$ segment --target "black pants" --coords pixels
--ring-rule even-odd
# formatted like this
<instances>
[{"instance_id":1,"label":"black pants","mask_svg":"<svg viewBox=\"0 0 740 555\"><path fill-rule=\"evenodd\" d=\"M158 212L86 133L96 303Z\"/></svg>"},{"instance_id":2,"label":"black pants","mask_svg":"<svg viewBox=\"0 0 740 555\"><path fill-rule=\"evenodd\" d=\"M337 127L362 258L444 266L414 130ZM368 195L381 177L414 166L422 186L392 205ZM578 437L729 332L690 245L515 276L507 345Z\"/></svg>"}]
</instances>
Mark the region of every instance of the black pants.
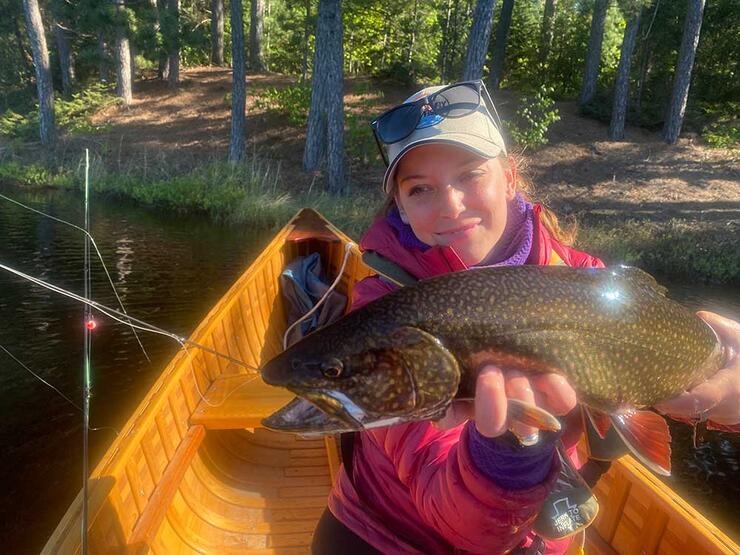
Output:
<instances>
[{"instance_id":1,"label":"black pants","mask_svg":"<svg viewBox=\"0 0 740 555\"><path fill-rule=\"evenodd\" d=\"M342 523L336 519L327 508L321 517L314 533L312 545L312 555L378 555L380 552L374 548L350 530Z\"/></svg>"}]
</instances>

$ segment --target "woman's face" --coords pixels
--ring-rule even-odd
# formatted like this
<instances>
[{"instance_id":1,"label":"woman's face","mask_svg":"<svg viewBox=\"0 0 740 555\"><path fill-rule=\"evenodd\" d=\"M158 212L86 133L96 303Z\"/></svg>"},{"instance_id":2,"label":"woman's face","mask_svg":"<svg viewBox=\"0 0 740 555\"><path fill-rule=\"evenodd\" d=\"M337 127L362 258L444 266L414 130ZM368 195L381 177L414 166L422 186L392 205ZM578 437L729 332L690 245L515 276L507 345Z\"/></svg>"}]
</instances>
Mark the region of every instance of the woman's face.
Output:
<instances>
[{"instance_id":1,"label":"woman's face","mask_svg":"<svg viewBox=\"0 0 740 555\"><path fill-rule=\"evenodd\" d=\"M462 148L441 144L430 144L417 147L405 155L398 164L396 175L397 190L396 202L417 237L427 245L447 245L452 246L466 265L471 266L484 261L494 250L505 229L507 218L507 202L515 197L515 175L513 170L504 167L500 158L488 159L476 155Z\"/></svg>"}]
</instances>

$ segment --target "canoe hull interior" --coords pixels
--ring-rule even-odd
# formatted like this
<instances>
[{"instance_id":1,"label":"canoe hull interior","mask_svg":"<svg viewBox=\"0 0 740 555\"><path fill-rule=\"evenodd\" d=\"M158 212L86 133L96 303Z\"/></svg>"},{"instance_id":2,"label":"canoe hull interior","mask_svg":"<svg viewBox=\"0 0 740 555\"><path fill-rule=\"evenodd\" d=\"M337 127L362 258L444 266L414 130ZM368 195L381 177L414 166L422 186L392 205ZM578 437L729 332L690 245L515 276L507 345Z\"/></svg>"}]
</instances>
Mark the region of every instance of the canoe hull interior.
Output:
<instances>
[{"instance_id":1,"label":"canoe hull interior","mask_svg":"<svg viewBox=\"0 0 740 555\"><path fill-rule=\"evenodd\" d=\"M305 439L260 428L260 421L293 397L286 391L268 386L245 369L197 349L179 352L163 371L90 476L88 537L91 553L242 553L255 555L308 553L314 527L323 509L339 464L336 438ZM285 265L296 257L319 251L327 274L334 277L341 266L347 238L312 210L303 210L279 233L202 321L190 338L256 367L280 352L286 317L278 287L278 276ZM587 537L588 553L730 554L738 552L737 545L630 457L616 462L595 488L602 508ZM80 552L81 493L66 512L45 546L43 553L71 554ZM354 248L338 290L350 296L355 283L373 272L362 263L359 252Z\"/></svg>"}]
</instances>

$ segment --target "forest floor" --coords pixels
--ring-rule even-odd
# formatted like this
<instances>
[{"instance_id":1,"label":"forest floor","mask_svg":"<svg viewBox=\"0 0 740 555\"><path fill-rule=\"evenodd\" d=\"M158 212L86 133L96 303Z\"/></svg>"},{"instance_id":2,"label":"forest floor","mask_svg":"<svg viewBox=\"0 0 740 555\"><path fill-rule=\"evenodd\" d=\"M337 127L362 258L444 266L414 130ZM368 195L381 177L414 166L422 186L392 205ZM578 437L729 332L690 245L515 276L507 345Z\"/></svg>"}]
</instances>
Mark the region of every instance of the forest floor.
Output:
<instances>
[{"instance_id":1,"label":"forest floor","mask_svg":"<svg viewBox=\"0 0 740 555\"><path fill-rule=\"evenodd\" d=\"M534 183L538 196L563 215L576 217L585 227L585 243L591 248L604 247L609 253L628 262L645 261L645 253L635 251L654 248L662 240L681 235L680 247L710 242L740 252L740 151L707 148L695 136L682 137L678 145L665 145L658 132L628 126L623 143L606 140L607 125L580 115L574 102L558 102L561 119L549 129L550 144L524 153L523 169ZM135 83L134 102L130 108L108 107L93 116L93 121L106 127L95 134L66 136L55 155L69 164L79 160L82 148L88 147L99 156L108 171L140 174L155 173L182 174L209 163L224 160L228 147L230 112L230 70L217 68L193 68L183 71L183 84L174 92L158 79L140 80ZM295 78L277 75L249 75L248 79L247 120L248 150L279 174L282 182L289 190L306 191L319 176L302 172L301 164L306 127L289 123L289 118L262 106L258 97L267 88L285 86L295 82ZM363 125L374 115L401 101L413 91L363 78L346 80L345 110ZM346 137L351 151L349 177L354 191L377 191L384 167L377 157L371 135L365 131L350 128ZM493 97L504 121L515 115L518 95L502 90ZM721 262L721 273L734 281L740 274L740 254L734 253ZM43 158L39 146L13 147L13 155L27 161ZM636 239L620 248L614 241L626 228ZM712 259L705 256L700 265L712 265ZM672 241L668 248L680 248ZM674 271L670 265L662 270Z\"/></svg>"}]
</instances>

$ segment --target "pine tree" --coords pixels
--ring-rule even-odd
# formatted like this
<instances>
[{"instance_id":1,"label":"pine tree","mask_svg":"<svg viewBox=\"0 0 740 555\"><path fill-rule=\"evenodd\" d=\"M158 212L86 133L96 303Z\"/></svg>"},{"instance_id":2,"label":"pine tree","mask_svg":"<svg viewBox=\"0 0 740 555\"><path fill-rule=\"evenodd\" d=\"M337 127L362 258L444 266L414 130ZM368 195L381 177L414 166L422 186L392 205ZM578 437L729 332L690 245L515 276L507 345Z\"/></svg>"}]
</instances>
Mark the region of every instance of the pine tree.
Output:
<instances>
[{"instance_id":1,"label":"pine tree","mask_svg":"<svg viewBox=\"0 0 740 555\"><path fill-rule=\"evenodd\" d=\"M37 0L22 0L28 35L33 55L39 106L39 128L41 144L48 145L54 142L56 135L54 111L54 96L49 58L42 18Z\"/></svg>"},{"instance_id":2,"label":"pine tree","mask_svg":"<svg viewBox=\"0 0 740 555\"><path fill-rule=\"evenodd\" d=\"M503 73L507 42L513 14L514 0L503 0L499 21L497 27L493 52L492 66L489 78L490 87L494 90L498 89Z\"/></svg>"},{"instance_id":3,"label":"pine tree","mask_svg":"<svg viewBox=\"0 0 740 555\"><path fill-rule=\"evenodd\" d=\"M478 0L473 18L473 21L469 37L464 71L463 76L463 80L469 80L480 79L483 74L483 68L488 48L495 5L495 0Z\"/></svg>"},{"instance_id":4,"label":"pine tree","mask_svg":"<svg viewBox=\"0 0 740 555\"><path fill-rule=\"evenodd\" d=\"M677 142L683 122L690 84L692 71L701 30L705 0L688 0L688 7L684 25L682 41L676 68L670 105L666 122L663 129L663 137L666 143L673 144Z\"/></svg>"},{"instance_id":5,"label":"pine tree","mask_svg":"<svg viewBox=\"0 0 740 555\"><path fill-rule=\"evenodd\" d=\"M345 179L343 106L343 33L341 0L319 0L313 70L311 103L309 113L307 136L302 165L306 171L318 170L326 158L329 190L333 192L343 191L346 185Z\"/></svg>"},{"instance_id":6,"label":"pine tree","mask_svg":"<svg viewBox=\"0 0 740 555\"><path fill-rule=\"evenodd\" d=\"M579 99L579 104L584 105L591 101L595 95L600 63L604 29L604 24L606 16L609 0L595 0L594 10L591 24L587 55L584 70L584 74L581 92Z\"/></svg>"},{"instance_id":7,"label":"pine tree","mask_svg":"<svg viewBox=\"0 0 740 555\"><path fill-rule=\"evenodd\" d=\"M265 66L262 42L264 27L264 0L251 0L250 25L250 61L249 66L251 71L255 73L265 72Z\"/></svg>"},{"instance_id":8,"label":"pine tree","mask_svg":"<svg viewBox=\"0 0 740 555\"><path fill-rule=\"evenodd\" d=\"M246 78L242 0L230 0L230 11L232 54L232 73L231 127L229 153L228 160L233 163L242 160L245 154L246 146L245 142L246 120Z\"/></svg>"},{"instance_id":9,"label":"pine tree","mask_svg":"<svg viewBox=\"0 0 740 555\"><path fill-rule=\"evenodd\" d=\"M224 5L223 0L211 0L211 64L221 67L224 63Z\"/></svg>"},{"instance_id":10,"label":"pine tree","mask_svg":"<svg viewBox=\"0 0 740 555\"><path fill-rule=\"evenodd\" d=\"M640 20L641 6L636 6L632 13L625 14L628 18L623 40L614 88L614 97L611 118L608 135L611 140L622 140L624 136L624 131L629 93L629 81L631 62L636 40Z\"/></svg>"}]
</instances>

